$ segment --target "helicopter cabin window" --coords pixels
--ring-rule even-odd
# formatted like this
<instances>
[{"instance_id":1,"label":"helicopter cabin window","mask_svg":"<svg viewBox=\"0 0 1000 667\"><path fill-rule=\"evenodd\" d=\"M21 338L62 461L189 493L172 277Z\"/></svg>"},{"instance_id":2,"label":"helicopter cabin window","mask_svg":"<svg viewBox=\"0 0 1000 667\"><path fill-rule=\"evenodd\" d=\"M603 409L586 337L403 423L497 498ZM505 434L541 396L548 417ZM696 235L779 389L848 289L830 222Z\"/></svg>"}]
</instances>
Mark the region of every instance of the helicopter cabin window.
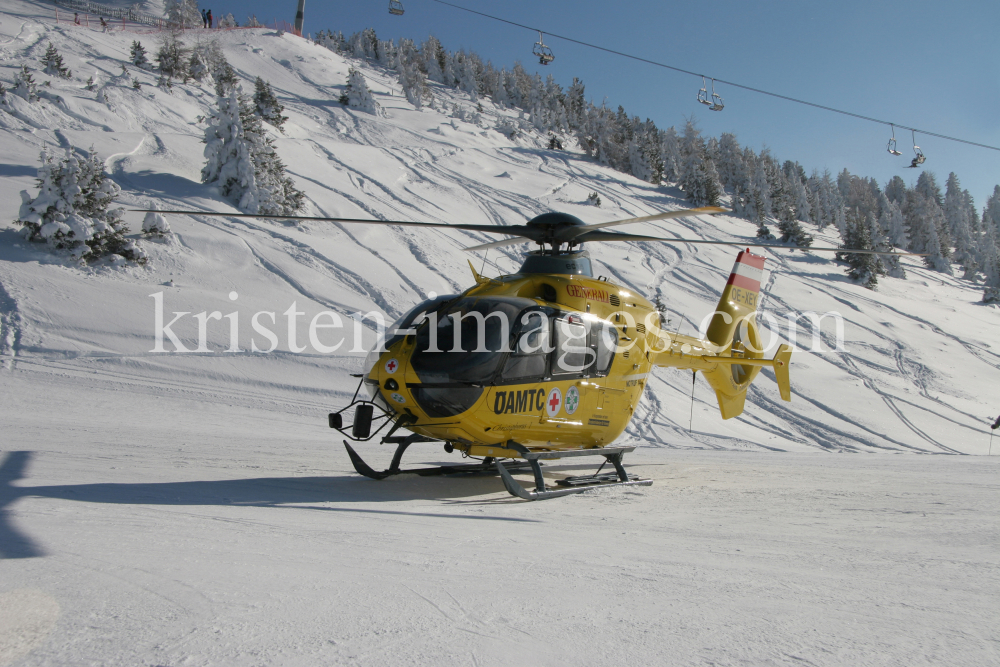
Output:
<instances>
[{"instance_id":1,"label":"helicopter cabin window","mask_svg":"<svg viewBox=\"0 0 1000 667\"><path fill-rule=\"evenodd\" d=\"M477 299L466 298L437 313L437 318L429 318L417 330L416 349L411 360L412 366L423 383L481 383L491 380L499 364L510 348L510 325L527 300L512 298Z\"/></svg>"},{"instance_id":2,"label":"helicopter cabin window","mask_svg":"<svg viewBox=\"0 0 1000 667\"><path fill-rule=\"evenodd\" d=\"M552 354L551 373L554 378L577 377L592 374L597 355L591 340L591 332L593 321L578 314L560 315L554 321L554 349Z\"/></svg>"},{"instance_id":3,"label":"helicopter cabin window","mask_svg":"<svg viewBox=\"0 0 1000 667\"><path fill-rule=\"evenodd\" d=\"M520 319L520 333L504 366L501 376L501 381L525 381L546 376L548 354L551 350L551 332L550 319L544 312L536 310L525 312Z\"/></svg>"},{"instance_id":4,"label":"helicopter cabin window","mask_svg":"<svg viewBox=\"0 0 1000 667\"><path fill-rule=\"evenodd\" d=\"M594 337L596 344L596 374L602 376L607 375L612 361L618 345L618 333L615 327L606 321L602 320L594 324Z\"/></svg>"}]
</instances>

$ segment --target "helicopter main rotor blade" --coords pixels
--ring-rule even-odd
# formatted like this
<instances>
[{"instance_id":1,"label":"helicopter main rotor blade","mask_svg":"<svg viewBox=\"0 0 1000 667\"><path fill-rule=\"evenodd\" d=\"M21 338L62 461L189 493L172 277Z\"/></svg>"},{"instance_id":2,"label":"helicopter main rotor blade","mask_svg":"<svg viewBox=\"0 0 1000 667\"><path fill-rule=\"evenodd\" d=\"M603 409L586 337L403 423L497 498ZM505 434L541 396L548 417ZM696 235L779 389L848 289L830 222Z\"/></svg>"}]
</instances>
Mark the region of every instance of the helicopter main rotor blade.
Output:
<instances>
[{"instance_id":1,"label":"helicopter main rotor blade","mask_svg":"<svg viewBox=\"0 0 1000 667\"><path fill-rule=\"evenodd\" d=\"M271 219L288 220L324 221L363 224L407 226L435 228L449 228L498 234L531 234L536 231L524 225L512 225L508 226L457 224L406 221L393 221L331 217L284 215L275 215L174 210L147 210L131 209L130 212L192 215L220 217Z\"/></svg>"},{"instance_id":2,"label":"helicopter main rotor blade","mask_svg":"<svg viewBox=\"0 0 1000 667\"><path fill-rule=\"evenodd\" d=\"M697 215L716 215L731 212L723 207L710 206L691 209L664 212L647 216L619 220L592 224L574 228L572 231L580 230L582 232L613 226L658 220L692 216Z\"/></svg>"},{"instance_id":3,"label":"helicopter main rotor blade","mask_svg":"<svg viewBox=\"0 0 1000 667\"><path fill-rule=\"evenodd\" d=\"M533 242L532 239L525 237L518 237L510 239L506 239L489 243L463 248L463 251L472 252L507 246Z\"/></svg>"},{"instance_id":4,"label":"helicopter main rotor blade","mask_svg":"<svg viewBox=\"0 0 1000 667\"><path fill-rule=\"evenodd\" d=\"M651 241L746 247L759 247L807 251L840 252L848 254L888 255L905 256L928 256L930 253L919 253L840 248L824 248L791 246L780 244L771 244L752 241L716 241L676 238L663 238L639 235L597 231L590 231L575 239L577 243L600 241L606 242L615 241Z\"/></svg>"}]
</instances>

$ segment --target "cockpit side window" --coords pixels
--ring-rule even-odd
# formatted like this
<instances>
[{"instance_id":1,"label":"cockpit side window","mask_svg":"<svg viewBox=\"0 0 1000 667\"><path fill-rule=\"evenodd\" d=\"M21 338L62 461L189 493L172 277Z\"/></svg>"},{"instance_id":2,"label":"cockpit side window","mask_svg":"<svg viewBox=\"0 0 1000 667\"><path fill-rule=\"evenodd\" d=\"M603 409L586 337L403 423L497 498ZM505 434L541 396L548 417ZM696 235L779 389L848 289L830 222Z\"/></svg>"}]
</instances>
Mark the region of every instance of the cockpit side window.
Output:
<instances>
[{"instance_id":1,"label":"cockpit side window","mask_svg":"<svg viewBox=\"0 0 1000 667\"><path fill-rule=\"evenodd\" d=\"M510 354L501 373L501 382L526 381L543 378L547 372L548 363L547 356L552 351L551 338L551 321L547 314L540 310L529 310L520 316L520 331Z\"/></svg>"},{"instance_id":2,"label":"cockpit side window","mask_svg":"<svg viewBox=\"0 0 1000 667\"><path fill-rule=\"evenodd\" d=\"M596 352L597 357L595 370L597 376L604 376L608 373L618 345L618 333L616 328L608 322L601 320L594 323L592 334L595 342Z\"/></svg>"},{"instance_id":3,"label":"cockpit side window","mask_svg":"<svg viewBox=\"0 0 1000 667\"><path fill-rule=\"evenodd\" d=\"M423 322L428 313L437 311L448 302L455 299L457 295L442 295L434 299L425 301L415 306L407 312L386 330L387 339L383 347L387 349L405 336L415 333L415 329Z\"/></svg>"},{"instance_id":4,"label":"cockpit side window","mask_svg":"<svg viewBox=\"0 0 1000 667\"><path fill-rule=\"evenodd\" d=\"M416 349L410 360L422 383L466 383L477 384L490 382L499 365L510 350L511 325L522 308L515 300L502 298L488 299L466 298L443 310L419 326L416 337Z\"/></svg>"},{"instance_id":5,"label":"cockpit side window","mask_svg":"<svg viewBox=\"0 0 1000 667\"><path fill-rule=\"evenodd\" d=\"M565 379L569 377L578 377L591 375L597 358L597 353L591 339L591 331L594 321L577 314L561 314L553 321L554 335L554 348L551 358L551 372L553 378Z\"/></svg>"}]
</instances>

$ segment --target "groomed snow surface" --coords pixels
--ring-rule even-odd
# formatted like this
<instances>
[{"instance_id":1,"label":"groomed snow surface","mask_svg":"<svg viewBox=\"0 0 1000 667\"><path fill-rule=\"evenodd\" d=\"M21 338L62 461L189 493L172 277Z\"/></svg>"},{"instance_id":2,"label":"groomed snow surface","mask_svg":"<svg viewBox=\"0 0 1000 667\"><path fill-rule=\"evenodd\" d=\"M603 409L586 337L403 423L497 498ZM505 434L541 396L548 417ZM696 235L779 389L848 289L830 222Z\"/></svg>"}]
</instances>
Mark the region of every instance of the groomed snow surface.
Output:
<instances>
[{"instance_id":1,"label":"groomed snow surface","mask_svg":"<svg viewBox=\"0 0 1000 667\"><path fill-rule=\"evenodd\" d=\"M655 485L528 504L509 497L498 480L401 477L379 482L358 477L325 422L326 412L349 401L370 335L354 341L350 313L379 310L391 320L430 293L453 293L471 284L464 247L497 238L467 232L172 216L170 236L143 241L151 260L145 268L80 267L22 239L14 224L0 230L0 664L21 665L675 665L1000 665L997 492L1000 456L986 457L1000 376L1000 309L982 305L975 286L907 262L907 280L883 279L876 293L852 284L826 255L769 251L764 307L788 338L788 313L838 311L844 320L844 348L836 351L833 318L822 321L822 351L811 351L811 331L801 319L792 367L793 402L781 403L772 375L760 375L741 418L723 422L707 384L696 384L690 433L690 374L658 369L622 443L640 445L625 463ZM182 39L216 39L250 91L256 75L271 81L290 119L275 142L312 215L507 224L559 209L595 223L687 206L680 190L656 187L597 165L576 149L545 151L546 138L522 131L512 142L493 129L500 116L517 117L485 100L479 126L453 116L453 105L476 109L463 93L435 88L435 108L412 109L391 73L345 59L298 37L258 28ZM103 33L55 23L53 5L9 0L0 16L0 79L8 84L25 61L56 100L30 104L8 93L10 112L0 110L0 217L15 219L22 189L32 192L41 147L94 147L123 191L122 206L236 211L201 179L203 123L216 101L209 85L157 89L155 71L118 76L133 38L155 53L157 34ZM668 305L674 326L691 334L714 306L736 251L688 244L613 243L590 248L599 274ZM197 312L237 313L239 353L230 352L230 320L208 321L206 353L154 353L154 294L160 294L167 320L185 311L173 329L190 349L198 346ZM722 240L752 238L754 227L722 216L633 226L631 232ZM346 109L336 102L351 66L361 68L386 117ZM325 355L309 342L308 322L327 309L343 317L343 347ZM51 40L74 72L71 81L44 76L36 63ZM275 313L276 350L263 355L245 350L269 345L250 325L260 311ZM490 251L486 274L513 272L521 247ZM429 445L414 447L403 464L454 462L456 457ZM388 464L389 446L366 445L359 450L376 468ZM293 354L284 314L294 304L301 313ZM586 468L577 464L548 466L555 476ZM335 345L339 330L323 330L321 343ZM604 206L585 205L596 190ZM143 215L126 215L137 231ZM92 74L99 90L83 89Z\"/></svg>"}]
</instances>

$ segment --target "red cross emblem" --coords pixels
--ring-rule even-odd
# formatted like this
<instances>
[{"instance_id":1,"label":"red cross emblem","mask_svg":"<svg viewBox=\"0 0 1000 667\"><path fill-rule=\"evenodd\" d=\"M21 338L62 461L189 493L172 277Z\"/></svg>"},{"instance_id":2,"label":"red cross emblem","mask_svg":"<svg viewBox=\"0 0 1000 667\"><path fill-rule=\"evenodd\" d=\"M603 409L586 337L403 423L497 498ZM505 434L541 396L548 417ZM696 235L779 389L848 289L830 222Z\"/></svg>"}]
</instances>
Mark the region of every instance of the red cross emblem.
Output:
<instances>
[{"instance_id":1,"label":"red cross emblem","mask_svg":"<svg viewBox=\"0 0 1000 667\"><path fill-rule=\"evenodd\" d=\"M385 370L390 374L394 373L398 368L398 364L397 360L393 358L388 361L385 365Z\"/></svg>"},{"instance_id":2,"label":"red cross emblem","mask_svg":"<svg viewBox=\"0 0 1000 667\"><path fill-rule=\"evenodd\" d=\"M561 391L557 388L553 388L549 393L546 402L546 411L549 417L555 417L559 412L562 402L562 396Z\"/></svg>"}]
</instances>

